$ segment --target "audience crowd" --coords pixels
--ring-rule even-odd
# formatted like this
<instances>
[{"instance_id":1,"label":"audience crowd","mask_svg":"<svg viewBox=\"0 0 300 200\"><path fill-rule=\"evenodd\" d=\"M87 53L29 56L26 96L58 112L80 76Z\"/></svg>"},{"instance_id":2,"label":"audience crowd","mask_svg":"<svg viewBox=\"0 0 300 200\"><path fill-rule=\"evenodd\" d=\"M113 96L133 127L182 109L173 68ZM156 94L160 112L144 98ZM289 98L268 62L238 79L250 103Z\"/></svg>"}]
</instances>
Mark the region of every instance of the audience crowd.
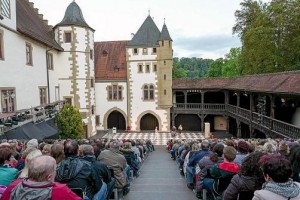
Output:
<instances>
[{"instance_id":1,"label":"audience crowd","mask_svg":"<svg viewBox=\"0 0 300 200\"><path fill-rule=\"evenodd\" d=\"M178 163L180 174L185 177L188 188L194 191L198 199L219 200L217 199L232 200L246 200L250 199L257 200L300 200L300 179L299 175L300 171L300 142L287 139L216 139L212 139L192 141L188 140L169 140L167 144L167 149L170 153L172 158Z\"/></svg>"},{"instance_id":2,"label":"audience crowd","mask_svg":"<svg viewBox=\"0 0 300 200\"><path fill-rule=\"evenodd\" d=\"M87 140L49 140L39 141L34 138L28 141L6 140L1 141L0 146L0 194L1 200L42 199L65 199L106 200L112 197L114 189L125 195L130 191L130 183L134 177L139 177L139 169L143 161L147 158L148 154L155 149L151 141L137 140L109 140L105 139Z\"/></svg>"}]
</instances>

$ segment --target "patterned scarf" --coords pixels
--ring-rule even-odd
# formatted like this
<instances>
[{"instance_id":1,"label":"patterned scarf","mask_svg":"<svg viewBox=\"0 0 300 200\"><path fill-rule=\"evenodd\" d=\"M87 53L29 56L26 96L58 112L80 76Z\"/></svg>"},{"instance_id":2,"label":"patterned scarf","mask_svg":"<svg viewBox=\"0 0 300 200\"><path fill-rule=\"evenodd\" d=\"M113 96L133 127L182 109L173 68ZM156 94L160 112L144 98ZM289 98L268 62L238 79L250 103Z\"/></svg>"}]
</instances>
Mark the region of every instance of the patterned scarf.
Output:
<instances>
[{"instance_id":1,"label":"patterned scarf","mask_svg":"<svg viewBox=\"0 0 300 200\"><path fill-rule=\"evenodd\" d=\"M283 183L270 182L264 183L262 188L266 190L270 191L281 196L288 198L293 198L299 195L300 191L300 189L298 185L294 183L292 179L289 179L287 182Z\"/></svg>"}]
</instances>

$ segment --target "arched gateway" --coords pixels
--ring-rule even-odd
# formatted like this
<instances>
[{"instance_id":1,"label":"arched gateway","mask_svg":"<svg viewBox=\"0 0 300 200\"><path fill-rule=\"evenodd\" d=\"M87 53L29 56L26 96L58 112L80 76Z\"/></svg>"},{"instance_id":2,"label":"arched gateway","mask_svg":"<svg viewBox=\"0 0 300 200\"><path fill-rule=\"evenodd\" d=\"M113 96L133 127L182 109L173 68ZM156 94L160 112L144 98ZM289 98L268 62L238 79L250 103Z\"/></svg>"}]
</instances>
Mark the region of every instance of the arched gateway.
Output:
<instances>
[{"instance_id":1,"label":"arched gateway","mask_svg":"<svg viewBox=\"0 0 300 200\"><path fill-rule=\"evenodd\" d=\"M156 127L159 128L159 123L157 119L154 115L150 114L146 114L141 118L140 123L140 130L153 130L151 131L155 130Z\"/></svg>"},{"instance_id":2,"label":"arched gateway","mask_svg":"<svg viewBox=\"0 0 300 200\"><path fill-rule=\"evenodd\" d=\"M126 130L126 121L124 117L121 113L117 111L114 111L110 113L107 120L107 128L109 129L115 127L118 129L116 130Z\"/></svg>"}]
</instances>

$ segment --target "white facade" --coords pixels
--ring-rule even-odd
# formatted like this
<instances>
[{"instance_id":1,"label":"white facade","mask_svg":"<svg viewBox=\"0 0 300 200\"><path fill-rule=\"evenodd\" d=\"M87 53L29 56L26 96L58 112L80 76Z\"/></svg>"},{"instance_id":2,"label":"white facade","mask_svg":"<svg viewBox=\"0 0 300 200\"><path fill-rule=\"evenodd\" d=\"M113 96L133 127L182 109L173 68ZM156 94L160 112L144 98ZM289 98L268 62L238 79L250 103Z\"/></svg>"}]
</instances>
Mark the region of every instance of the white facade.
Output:
<instances>
[{"instance_id":1,"label":"white facade","mask_svg":"<svg viewBox=\"0 0 300 200\"><path fill-rule=\"evenodd\" d=\"M107 119L109 115L111 112L116 111L120 112L122 114L126 121L128 116L127 113L127 98L127 84L124 80L123 82L119 81L119 82L99 82L95 84L96 96L95 94L96 102L96 112L100 119L100 123L97 127L98 130L103 130L107 128ZM108 98L108 93L107 89L109 85L110 86L114 85L115 84L122 87L123 88L122 92L122 96L123 96L122 100L114 101L110 101Z\"/></svg>"},{"instance_id":2,"label":"white facade","mask_svg":"<svg viewBox=\"0 0 300 200\"><path fill-rule=\"evenodd\" d=\"M168 129L166 121L168 113L166 110L159 109L157 100L158 98L158 93L157 82L158 84L157 71L158 66L157 59L157 55L152 53L152 48L147 48L147 53L143 53L145 48L138 48L138 53L136 54L133 53L133 49L127 49L128 59L128 76L130 86L129 86L132 92L131 100L131 104L134 109L131 109L131 116L130 125L132 130L140 130L139 124L142 117L146 114L152 114L157 118L159 125L158 129L161 131L167 131ZM154 100L144 100L144 91L143 89L144 85L152 85L156 86L154 88ZM142 65L142 70L140 73L139 65ZM148 64L150 68L148 72L146 67ZM154 69L156 64L156 72Z\"/></svg>"}]
</instances>

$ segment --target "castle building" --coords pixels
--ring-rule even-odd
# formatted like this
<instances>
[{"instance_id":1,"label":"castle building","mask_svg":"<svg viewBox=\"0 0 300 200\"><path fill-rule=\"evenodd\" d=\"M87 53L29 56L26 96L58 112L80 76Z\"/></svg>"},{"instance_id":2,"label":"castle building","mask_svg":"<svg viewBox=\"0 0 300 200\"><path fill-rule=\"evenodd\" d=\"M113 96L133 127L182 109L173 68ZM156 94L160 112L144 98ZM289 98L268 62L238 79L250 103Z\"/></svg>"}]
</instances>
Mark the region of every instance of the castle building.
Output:
<instances>
[{"instance_id":1,"label":"castle building","mask_svg":"<svg viewBox=\"0 0 300 200\"><path fill-rule=\"evenodd\" d=\"M1 122L17 112L37 107L41 108L55 102L63 100L78 108L83 117L84 137L93 136L97 130L103 130L115 127L119 130L152 130L157 129L163 131L169 130L170 124L170 110L172 103L172 40L165 23L160 32L150 15L146 19L131 41L94 42L94 29L88 25L78 4L74 1L70 3L61 22L52 27L48 23L30 1L26 0L1 0L0 38L0 93L1 97L0 112Z\"/></svg>"},{"instance_id":2,"label":"castle building","mask_svg":"<svg viewBox=\"0 0 300 200\"><path fill-rule=\"evenodd\" d=\"M43 19L43 15L39 13L37 8L34 8L34 4L26 0L1 0L1 12L0 31L0 94L1 98L0 111L1 118L4 119L17 111L28 109L39 106L41 108L46 105L52 103L62 100L66 101L78 108L83 118L83 124L85 131L84 136L87 137L96 133L94 109L95 105L94 76L94 31L85 21L83 17L82 12L76 2L72 2L66 10L63 20L54 27L48 25L47 20Z\"/></svg>"},{"instance_id":3,"label":"castle building","mask_svg":"<svg viewBox=\"0 0 300 200\"><path fill-rule=\"evenodd\" d=\"M97 125L98 129L107 129L115 127L120 130L128 129L137 131L150 130L168 131L170 127L170 109L172 106L172 70L173 60L172 40L165 23L161 31L157 27L150 15L145 20L133 38L129 41L95 42L96 91L97 107L96 111L98 120Z\"/></svg>"}]
</instances>

